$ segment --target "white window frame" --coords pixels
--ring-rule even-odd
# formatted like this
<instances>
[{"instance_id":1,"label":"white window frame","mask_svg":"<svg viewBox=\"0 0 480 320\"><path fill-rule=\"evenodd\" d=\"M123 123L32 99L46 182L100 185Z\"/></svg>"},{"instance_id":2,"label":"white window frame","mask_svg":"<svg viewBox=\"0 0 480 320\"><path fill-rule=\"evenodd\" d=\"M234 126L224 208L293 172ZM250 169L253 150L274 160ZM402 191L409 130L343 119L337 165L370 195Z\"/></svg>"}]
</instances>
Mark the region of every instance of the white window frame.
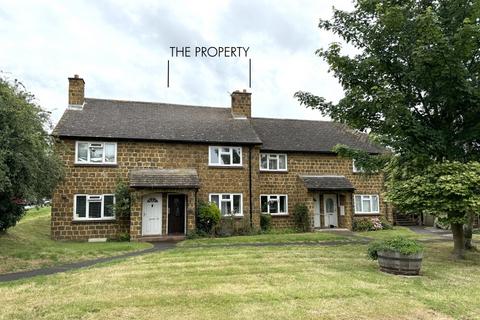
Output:
<instances>
[{"instance_id":1,"label":"white window frame","mask_svg":"<svg viewBox=\"0 0 480 320\"><path fill-rule=\"evenodd\" d=\"M242 167L243 165L243 150L241 146L209 146L208 154L209 160L209 166L213 166L232 167ZM222 164L221 161L221 155L227 153L222 151L222 148L228 148L229 150L228 155L229 153L232 164ZM233 164L233 149L237 147L240 151L240 163L238 164ZM219 149L219 153L218 157L219 161L218 163L212 163L211 155L212 151L215 147Z\"/></svg>"},{"instance_id":2,"label":"white window frame","mask_svg":"<svg viewBox=\"0 0 480 320\"><path fill-rule=\"evenodd\" d=\"M355 159L352 159L352 172L355 173L363 173L366 171L363 168L359 167L358 168L355 164Z\"/></svg>"},{"instance_id":3,"label":"white window frame","mask_svg":"<svg viewBox=\"0 0 480 320\"><path fill-rule=\"evenodd\" d=\"M73 220L76 221L87 221L108 220L115 220L116 218L115 212L113 210L113 216L111 217L105 217L104 214L104 202L105 196L113 196L113 206L116 203L115 194L102 194L98 195L86 194L75 194L74 196L73 211ZM89 202L88 198L94 196L100 196L101 198L101 213L100 218L90 218L89 215ZM77 214L76 210L77 202L77 197L79 197L80 196L85 196L86 198L86 210L85 217L78 217Z\"/></svg>"},{"instance_id":4,"label":"white window frame","mask_svg":"<svg viewBox=\"0 0 480 320\"><path fill-rule=\"evenodd\" d=\"M380 198L378 194L354 194L354 210L355 214L379 214L380 212ZM369 200L370 202L370 208L373 208L373 197L376 197L377 201L377 211L363 211L363 202L365 200ZM362 210L362 211L358 211L356 210L357 206L357 197L360 197L360 203Z\"/></svg>"},{"instance_id":5,"label":"white window frame","mask_svg":"<svg viewBox=\"0 0 480 320\"><path fill-rule=\"evenodd\" d=\"M282 172L288 171L288 157L286 153L260 153L259 164L260 171L284 171ZM276 157L277 163L277 169L271 169L269 168L270 160L271 157ZM279 169L279 156L285 156L285 168L283 169ZM267 157L267 168L262 168L262 160L261 162L262 155L266 155Z\"/></svg>"},{"instance_id":6,"label":"white window frame","mask_svg":"<svg viewBox=\"0 0 480 320\"><path fill-rule=\"evenodd\" d=\"M262 214L279 215L288 215L288 195L286 194L261 194L260 197L260 210ZM279 212L280 210L280 196L285 196L285 212L271 213L270 210L270 200L271 202L270 197L274 197L276 196L277 197L278 207ZM268 205L268 212L263 212L262 203L262 197L266 197L264 196L268 197L267 200L269 204Z\"/></svg>"},{"instance_id":7,"label":"white window frame","mask_svg":"<svg viewBox=\"0 0 480 320\"><path fill-rule=\"evenodd\" d=\"M95 141L76 141L75 148L75 164L79 164L100 165L116 165L117 163L117 142L111 142L107 141L103 142ZM79 144L81 143L85 143L89 144L89 149L91 144L102 144L103 150L103 157L102 162L92 162L90 159L90 150L88 150L87 155L87 161L85 162L78 161L78 156ZM105 144L114 144L115 161L113 162L106 162L105 159Z\"/></svg>"},{"instance_id":8,"label":"white window frame","mask_svg":"<svg viewBox=\"0 0 480 320\"><path fill-rule=\"evenodd\" d=\"M243 194L241 193L210 193L209 196L209 202L215 202L213 201L212 200L212 196L219 196L219 201L220 203L219 208L221 212L221 208L222 196L227 195L231 196L230 197L229 202L231 203L231 207L233 210L233 196L238 195L240 196L240 212L238 213L233 214L232 216L239 217L243 217ZM221 214L222 217L227 215Z\"/></svg>"}]
</instances>

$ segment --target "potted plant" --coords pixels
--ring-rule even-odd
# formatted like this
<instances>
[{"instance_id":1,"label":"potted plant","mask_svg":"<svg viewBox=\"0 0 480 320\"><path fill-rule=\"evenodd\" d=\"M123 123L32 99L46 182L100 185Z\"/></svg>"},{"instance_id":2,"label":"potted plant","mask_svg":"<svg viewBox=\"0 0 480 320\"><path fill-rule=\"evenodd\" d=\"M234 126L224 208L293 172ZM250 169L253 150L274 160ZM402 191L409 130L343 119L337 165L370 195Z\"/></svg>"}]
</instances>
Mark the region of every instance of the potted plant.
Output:
<instances>
[{"instance_id":1,"label":"potted plant","mask_svg":"<svg viewBox=\"0 0 480 320\"><path fill-rule=\"evenodd\" d=\"M368 256L373 260L378 260L379 266L381 271L399 275L418 275L420 271L423 257L423 246L416 241L402 237L396 237L390 239L372 242L368 248Z\"/></svg>"}]
</instances>

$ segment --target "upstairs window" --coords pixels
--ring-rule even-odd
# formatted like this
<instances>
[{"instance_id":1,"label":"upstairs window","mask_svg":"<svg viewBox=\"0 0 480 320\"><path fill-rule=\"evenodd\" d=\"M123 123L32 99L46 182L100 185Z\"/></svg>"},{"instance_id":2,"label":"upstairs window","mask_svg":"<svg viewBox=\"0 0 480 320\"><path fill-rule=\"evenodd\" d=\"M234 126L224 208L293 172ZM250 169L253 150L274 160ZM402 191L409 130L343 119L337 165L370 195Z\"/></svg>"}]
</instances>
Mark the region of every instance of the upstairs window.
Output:
<instances>
[{"instance_id":1,"label":"upstairs window","mask_svg":"<svg viewBox=\"0 0 480 320\"><path fill-rule=\"evenodd\" d=\"M261 212L265 214L278 215L284 214L288 214L287 195L260 195L261 208Z\"/></svg>"},{"instance_id":2,"label":"upstairs window","mask_svg":"<svg viewBox=\"0 0 480 320\"><path fill-rule=\"evenodd\" d=\"M379 212L379 199L378 195L355 195L354 199L355 201L355 214L378 214Z\"/></svg>"},{"instance_id":3,"label":"upstairs window","mask_svg":"<svg viewBox=\"0 0 480 320\"><path fill-rule=\"evenodd\" d=\"M209 165L214 166L242 166L242 147L235 147L213 146L209 146Z\"/></svg>"},{"instance_id":4,"label":"upstairs window","mask_svg":"<svg viewBox=\"0 0 480 320\"><path fill-rule=\"evenodd\" d=\"M243 216L242 194L229 194L221 193L219 194L210 194L210 202L214 202L221 211L222 216L228 215Z\"/></svg>"},{"instance_id":5,"label":"upstairs window","mask_svg":"<svg viewBox=\"0 0 480 320\"><path fill-rule=\"evenodd\" d=\"M110 194L103 195L75 195L74 202L74 220L109 220L115 218L113 207L114 207L115 199L114 195Z\"/></svg>"},{"instance_id":6,"label":"upstairs window","mask_svg":"<svg viewBox=\"0 0 480 320\"><path fill-rule=\"evenodd\" d=\"M80 164L116 164L117 160L117 144L114 142L88 142L76 141L76 150L75 163Z\"/></svg>"},{"instance_id":7,"label":"upstairs window","mask_svg":"<svg viewBox=\"0 0 480 320\"><path fill-rule=\"evenodd\" d=\"M260 153L260 170L263 171L287 171L287 156L288 155L284 154Z\"/></svg>"}]
</instances>

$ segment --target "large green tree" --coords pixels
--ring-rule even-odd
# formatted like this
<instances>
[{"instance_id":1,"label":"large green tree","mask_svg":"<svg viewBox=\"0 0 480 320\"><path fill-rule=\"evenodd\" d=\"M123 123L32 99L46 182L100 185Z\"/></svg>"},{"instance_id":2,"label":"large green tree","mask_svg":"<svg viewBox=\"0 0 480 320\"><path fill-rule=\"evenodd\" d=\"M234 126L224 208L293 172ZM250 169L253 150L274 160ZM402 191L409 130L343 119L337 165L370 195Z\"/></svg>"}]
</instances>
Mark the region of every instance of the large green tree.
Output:
<instances>
[{"instance_id":1,"label":"large green tree","mask_svg":"<svg viewBox=\"0 0 480 320\"><path fill-rule=\"evenodd\" d=\"M345 97L337 103L328 102L323 98L307 92L297 92L296 96L302 104L318 109L325 115L359 130L370 132L377 141L391 149L395 156L390 163L390 167L394 164L396 168L388 178L399 182L411 180L415 176L421 176L434 164L454 161L466 163L480 159L480 1L455 0L441 1L397 0L360 0L355 3L354 10L349 12L334 9L333 19L320 21L320 28L334 33L359 51L351 56L344 53L339 43L333 43L327 48L318 50L317 54L326 60L335 76L344 88ZM467 221L465 216L449 221L461 223ZM463 237L463 233L454 228L454 237ZM420 201L417 207L418 212L424 210Z\"/></svg>"},{"instance_id":2,"label":"large green tree","mask_svg":"<svg viewBox=\"0 0 480 320\"><path fill-rule=\"evenodd\" d=\"M52 151L53 140L46 130L49 124L49 114L36 104L33 95L27 92L22 84L17 81L9 81L0 77L0 232L16 224L24 213L23 202L39 200L44 197L50 197L55 184L61 179L63 171L61 164Z\"/></svg>"}]
</instances>

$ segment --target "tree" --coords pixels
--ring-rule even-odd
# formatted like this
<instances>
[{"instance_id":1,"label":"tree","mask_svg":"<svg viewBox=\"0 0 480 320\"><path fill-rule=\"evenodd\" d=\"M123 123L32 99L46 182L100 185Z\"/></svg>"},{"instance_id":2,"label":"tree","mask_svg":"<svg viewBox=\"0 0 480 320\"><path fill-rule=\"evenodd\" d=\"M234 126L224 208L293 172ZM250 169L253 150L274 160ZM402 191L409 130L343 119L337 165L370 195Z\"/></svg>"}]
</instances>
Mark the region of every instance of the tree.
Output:
<instances>
[{"instance_id":1,"label":"tree","mask_svg":"<svg viewBox=\"0 0 480 320\"><path fill-rule=\"evenodd\" d=\"M0 231L4 231L8 228L14 226L24 213L23 205L25 201L37 201L45 197L50 197L53 189L62 176L63 171L60 162L54 154L52 149L53 141L45 128L49 123L49 114L34 102L34 96L26 91L22 84L16 80L12 82L0 77Z\"/></svg>"},{"instance_id":2,"label":"tree","mask_svg":"<svg viewBox=\"0 0 480 320\"><path fill-rule=\"evenodd\" d=\"M343 87L346 96L337 103L328 102L323 98L310 93L299 91L295 95L302 104L319 110L336 121L344 123L357 130L370 132L377 141L392 150L393 155L386 168L397 168L386 178L401 183L430 170L430 166L448 161L467 162L480 160L480 1L454 0L444 1L422 0L361 0L356 2L353 12L335 10L332 20L321 20L319 25L321 29L333 32L360 52L350 56L343 53L340 43L333 43L326 49L317 50L317 54L325 60ZM453 231L457 242L464 236L456 227ZM423 210L420 202L416 209Z\"/></svg>"}]
</instances>

